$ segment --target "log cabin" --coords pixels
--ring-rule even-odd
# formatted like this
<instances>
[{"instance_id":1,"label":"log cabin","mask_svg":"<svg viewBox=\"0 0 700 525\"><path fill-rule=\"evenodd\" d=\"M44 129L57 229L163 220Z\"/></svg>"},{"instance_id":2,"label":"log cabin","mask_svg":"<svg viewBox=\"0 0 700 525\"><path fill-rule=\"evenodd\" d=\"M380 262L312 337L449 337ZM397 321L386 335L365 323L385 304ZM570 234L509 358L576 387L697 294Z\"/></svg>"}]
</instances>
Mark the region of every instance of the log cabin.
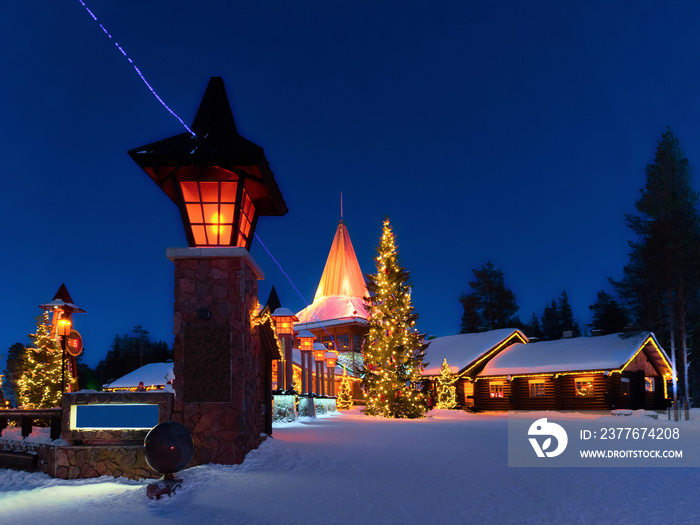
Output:
<instances>
[{"instance_id":1,"label":"log cabin","mask_svg":"<svg viewBox=\"0 0 700 525\"><path fill-rule=\"evenodd\" d=\"M475 407L480 410L607 410L621 408L659 410L668 406L672 369L670 361L651 331L633 334L616 334L594 337L582 337L532 343L516 343L494 355L475 377L474 386Z\"/></svg>"}]
</instances>

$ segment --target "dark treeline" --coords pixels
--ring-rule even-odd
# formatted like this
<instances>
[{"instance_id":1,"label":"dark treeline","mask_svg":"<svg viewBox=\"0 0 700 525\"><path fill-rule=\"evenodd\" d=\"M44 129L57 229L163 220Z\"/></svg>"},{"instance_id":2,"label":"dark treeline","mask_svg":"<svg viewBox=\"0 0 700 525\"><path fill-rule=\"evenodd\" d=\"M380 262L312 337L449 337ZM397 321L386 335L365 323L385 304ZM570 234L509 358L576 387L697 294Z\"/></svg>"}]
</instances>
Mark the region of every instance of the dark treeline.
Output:
<instances>
[{"instance_id":1,"label":"dark treeline","mask_svg":"<svg viewBox=\"0 0 700 525\"><path fill-rule=\"evenodd\" d=\"M629 243L629 262L623 267L621 280L609 279L611 290L598 290L596 302L589 306L592 321L585 327L583 335L598 335L637 331L652 331L676 365L679 382L679 397L688 406L690 392L700 392L700 365L694 364L700 356L695 334L700 334L700 217L698 213L698 195L693 188L691 167L672 131L668 128L659 139L653 161L646 168L646 182L635 205L636 213L626 215L626 223L633 235ZM472 270L475 279L469 282L470 291L458 297L463 309L460 334L502 328L521 328L528 337L549 340L582 335L581 329L574 319L568 296L565 290L544 307L540 315L533 313L525 324L516 315L518 308L515 295L506 285L503 271L489 261L480 268Z\"/></svg>"},{"instance_id":2,"label":"dark treeline","mask_svg":"<svg viewBox=\"0 0 700 525\"><path fill-rule=\"evenodd\" d=\"M148 331L139 325L134 328L130 334L116 335L105 358L93 369L82 361L83 353L78 358L79 389L101 390L103 384L108 383L144 365L151 363L172 360L172 350L166 342L152 340ZM12 406L17 406L17 381L25 371L26 365L24 358L26 345L20 343L15 343L9 348L4 373L2 392Z\"/></svg>"}]
</instances>

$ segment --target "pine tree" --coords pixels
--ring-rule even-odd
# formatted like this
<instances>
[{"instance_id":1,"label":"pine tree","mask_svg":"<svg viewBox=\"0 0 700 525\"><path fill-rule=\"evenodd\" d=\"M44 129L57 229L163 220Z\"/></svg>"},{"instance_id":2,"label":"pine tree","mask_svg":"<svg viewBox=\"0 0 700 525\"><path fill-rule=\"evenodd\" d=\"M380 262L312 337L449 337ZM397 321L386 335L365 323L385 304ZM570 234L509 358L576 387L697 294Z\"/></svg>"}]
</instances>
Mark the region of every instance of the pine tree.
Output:
<instances>
[{"instance_id":1,"label":"pine tree","mask_svg":"<svg viewBox=\"0 0 700 525\"><path fill-rule=\"evenodd\" d=\"M518 309L515 294L505 284L503 271L495 266L492 262L488 261L478 270L472 270L475 279L469 283L473 293L461 295L459 299L464 311L461 324L460 333L470 333L501 328L509 328L520 324L519 320L515 315Z\"/></svg>"},{"instance_id":2,"label":"pine tree","mask_svg":"<svg viewBox=\"0 0 700 525\"><path fill-rule=\"evenodd\" d=\"M456 405L456 388L454 385L455 380L451 372L446 359L445 358L441 367L441 375L437 380L437 399L436 408L443 409L453 409Z\"/></svg>"},{"instance_id":3,"label":"pine tree","mask_svg":"<svg viewBox=\"0 0 700 525\"><path fill-rule=\"evenodd\" d=\"M353 407L352 390L352 385L349 377L346 372L345 367L343 370L343 376L339 388L336 404L338 410L348 410Z\"/></svg>"},{"instance_id":4,"label":"pine tree","mask_svg":"<svg viewBox=\"0 0 700 525\"><path fill-rule=\"evenodd\" d=\"M528 337L534 339L538 339L538 340L543 338L543 332L541 328L539 320L536 314L533 312L529 322L524 328Z\"/></svg>"},{"instance_id":5,"label":"pine tree","mask_svg":"<svg viewBox=\"0 0 700 525\"><path fill-rule=\"evenodd\" d=\"M572 337L580 337L580 329L573 316L573 311L568 299L568 295L564 289L561 294L557 305L557 309L560 326L560 330L562 334L567 331L571 332Z\"/></svg>"},{"instance_id":6,"label":"pine tree","mask_svg":"<svg viewBox=\"0 0 700 525\"><path fill-rule=\"evenodd\" d=\"M592 320L589 326L591 330L603 335L618 333L622 332L626 329L630 322L629 314L625 308L620 304L609 294L603 290L597 292L597 299L595 303L588 308L592 311Z\"/></svg>"},{"instance_id":7,"label":"pine tree","mask_svg":"<svg viewBox=\"0 0 700 525\"><path fill-rule=\"evenodd\" d=\"M49 315L46 311L43 315L37 318L37 328L35 334L30 334L31 344L26 350L24 358L24 370L17 382L17 391L19 404L24 408L51 408L60 406L62 395L61 387L62 379L62 350L58 342L51 337L49 327ZM66 368L66 384L70 381Z\"/></svg>"},{"instance_id":8,"label":"pine tree","mask_svg":"<svg viewBox=\"0 0 700 525\"><path fill-rule=\"evenodd\" d=\"M4 375L2 389L4 393L4 397L15 406L17 403L17 380L21 377L24 367L24 357L26 350L23 344L18 342L11 345L7 353L6 366L3 373Z\"/></svg>"},{"instance_id":9,"label":"pine tree","mask_svg":"<svg viewBox=\"0 0 700 525\"><path fill-rule=\"evenodd\" d=\"M688 328L698 316L697 298L700 287L700 217L697 212L698 196L692 186L692 169L677 140L669 127L663 134L657 146L654 162L646 166L646 183L635 205L639 215L627 215L626 220L628 226L638 238L630 243L630 260L623 270L623 279L611 282L633 314L635 324L639 329L654 330L669 350L674 363L678 352L681 362L679 374L687 408L689 400L687 356L689 351ZM674 401L676 398L676 384L674 380Z\"/></svg>"},{"instance_id":10,"label":"pine tree","mask_svg":"<svg viewBox=\"0 0 700 525\"><path fill-rule=\"evenodd\" d=\"M553 300L550 305L545 306L541 319L541 327L544 340L555 340L560 339L562 335L561 324L559 317L558 307L557 306L556 301Z\"/></svg>"},{"instance_id":11,"label":"pine tree","mask_svg":"<svg viewBox=\"0 0 700 525\"><path fill-rule=\"evenodd\" d=\"M415 328L417 317L412 306L408 271L399 265L397 248L389 220L385 219L375 261L377 273L369 276L367 305L369 313L367 339L364 350L364 373L363 382L366 403L365 414L399 418L420 418L425 411L427 400L418 386L420 382L425 346L422 342L423 337Z\"/></svg>"}]
</instances>

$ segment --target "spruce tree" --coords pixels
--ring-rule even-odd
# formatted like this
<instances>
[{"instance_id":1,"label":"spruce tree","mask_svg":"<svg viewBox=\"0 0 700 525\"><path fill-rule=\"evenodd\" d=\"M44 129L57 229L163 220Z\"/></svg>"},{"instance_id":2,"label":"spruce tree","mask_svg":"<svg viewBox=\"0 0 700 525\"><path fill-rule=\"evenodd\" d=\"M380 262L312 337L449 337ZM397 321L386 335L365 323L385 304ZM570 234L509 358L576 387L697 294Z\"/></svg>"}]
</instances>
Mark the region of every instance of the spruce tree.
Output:
<instances>
[{"instance_id":1,"label":"spruce tree","mask_svg":"<svg viewBox=\"0 0 700 525\"><path fill-rule=\"evenodd\" d=\"M352 386L349 377L347 375L345 367L343 370L343 376L340 384L339 389L338 395L336 401L336 405L338 410L348 410L353 407L352 390Z\"/></svg>"},{"instance_id":2,"label":"spruce tree","mask_svg":"<svg viewBox=\"0 0 700 525\"><path fill-rule=\"evenodd\" d=\"M580 337L580 329L577 323L575 322L572 309L568 299L568 295L564 289L561 294L557 305L557 309L560 326L560 330L562 334L566 331L570 331L573 338L574 337Z\"/></svg>"},{"instance_id":3,"label":"spruce tree","mask_svg":"<svg viewBox=\"0 0 700 525\"><path fill-rule=\"evenodd\" d=\"M541 328L544 340L556 340L562 337L561 323L559 317L559 313L556 301L553 300L550 305L545 306L541 319Z\"/></svg>"},{"instance_id":4,"label":"spruce tree","mask_svg":"<svg viewBox=\"0 0 700 525\"><path fill-rule=\"evenodd\" d=\"M479 270L473 269L474 280L468 283L472 290L471 294L462 294L459 299L464 311L460 329L460 333L468 333L512 327L520 324L519 320L515 315L518 309L515 294L505 284L503 271L488 260Z\"/></svg>"},{"instance_id":5,"label":"spruce tree","mask_svg":"<svg viewBox=\"0 0 700 525\"><path fill-rule=\"evenodd\" d=\"M436 408L443 409L453 409L456 405L456 388L454 385L455 380L451 372L446 359L445 358L441 367L441 374L439 378L437 378L437 397Z\"/></svg>"},{"instance_id":6,"label":"spruce tree","mask_svg":"<svg viewBox=\"0 0 700 525\"><path fill-rule=\"evenodd\" d=\"M49 327L49 315L46 311L43 315L37 318L37 328L35 334L30 334L31 344L26 349L24 360L24 370L17 382L18 403L24 408L53 408L61 405L62 359L63 352L58 342L51 337ZM66 385L71 380L66 368Z\"/></svg>"},{"instance_id":7,"label":"spruce tree","mask_svg":"<svg viewBox=\"0 0 700 525\"><path fill-rule=\"evenodd\" d=\"M369 314L367 339L364 349L364 373L363 382L366 403L365 414L399 418L420 418L426 409L426 398L419 388L425 347L422 342L424 336L418 333L415 327L417 317L412 306L408 271L399 265L397 248L389 220L385 219L375 261L377 273L368 276L370 297L366 299Z\"/></svg>"},{"instance_id":8,"label":"spruce tree","mask_svg":"<svg viewBox=\"0 0 700 525\"><path fill-rule=\"evenodd\" d=\"M597 294L597 299L595 303L589 307L592 313L592 320L589 326L591 330L603 335L618 333L623 332L629 324L630 320L627 310L609 294L601 289Z\"/></svg>"},{"instance_id":9,"label":"spruce tree","mask_svg":"<svg viewBox=\"0 0 700 525\"><path fill-rule=\"evenodd\" d=\"M693 188L691 167L672 131L668 128L658 143L654 159L646 168L646 183L635 205L638 214L628 214L625 221L637 238L630 243L630 260L623 270L623 279L611 282L633 314L635 325L641 329L655 331L671 354L675 365L676 353L681 361L678 375L681 379L686 407L689 403L688 375L689 329L698 315L698 292L700 288L700 218L697 211L698 195ZM676 397L676 386L674 380L674 400Z\"/></svg>"}]
</instances>

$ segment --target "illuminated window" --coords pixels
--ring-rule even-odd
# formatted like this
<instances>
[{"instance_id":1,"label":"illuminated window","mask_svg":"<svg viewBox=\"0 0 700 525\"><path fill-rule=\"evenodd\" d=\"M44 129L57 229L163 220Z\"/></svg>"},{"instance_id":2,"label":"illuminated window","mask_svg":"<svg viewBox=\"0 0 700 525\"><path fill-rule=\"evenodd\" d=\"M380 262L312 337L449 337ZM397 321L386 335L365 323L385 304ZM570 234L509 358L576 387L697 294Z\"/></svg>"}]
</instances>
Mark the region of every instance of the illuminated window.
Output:
<instances>
[{"instance_id":1,"label":"illuminated window","mask_svg":"<svg viewBox=\"0 0 700 525\"><path fill-rule=\"evenodd\" d=\"M594 387L593 378L575 378L575 389L576 397L594 397Z\"/></svg>"},{"instance_id":2,"label":"illuminated window","mask_svg":"<svg viewBox=\"0 0 700 525\"><path fill-rule=\"evenodd\" d=\"M629 397L630 395L630 379L626 377L622 377L621 380L621 393L623 397Z\"/></svg>"},{"instance_id":3,"label":"illuminated window","mask_svg":"<svg viewBox=\"0 0 700 525\"><path fill-rule=\"evenodd\" d=\"M530 397L533 398L541 397L545 397L545 380L530 380L529 385Z\"/></svg>"},{"instance_id":4,"label":"illuminated window","mask_svg":"<svg viewBox=\"0 0 700 525\"><path fill-rule=\"evenodd\" d=\"M336 335L335 338L336 343L338 346L337 350L341 350L344 351L348 350L349 341L349 337L348 334L343 334L339 335Z\"/></svg>"},{"instance_id":5,"label":"illuminated window","mask_svg":"<svg viewBox=\"0 0 700 525\"><path fill-rule=\"evenodd\" d=\"M645 377L645 391L648 392L654 392L655 390L655 381L653 377Z\"/></svg>"},{"instance_id":6,"label":"illuminated window","mask_svg":"<svg viewBox=\"0 0 700 525\"><path fill-rule=\"evenodd\" d=\"M499 381L497 382L489 382L490 398L504 398L504 386L503 382Z\"/></svg>"}]
</instances>

